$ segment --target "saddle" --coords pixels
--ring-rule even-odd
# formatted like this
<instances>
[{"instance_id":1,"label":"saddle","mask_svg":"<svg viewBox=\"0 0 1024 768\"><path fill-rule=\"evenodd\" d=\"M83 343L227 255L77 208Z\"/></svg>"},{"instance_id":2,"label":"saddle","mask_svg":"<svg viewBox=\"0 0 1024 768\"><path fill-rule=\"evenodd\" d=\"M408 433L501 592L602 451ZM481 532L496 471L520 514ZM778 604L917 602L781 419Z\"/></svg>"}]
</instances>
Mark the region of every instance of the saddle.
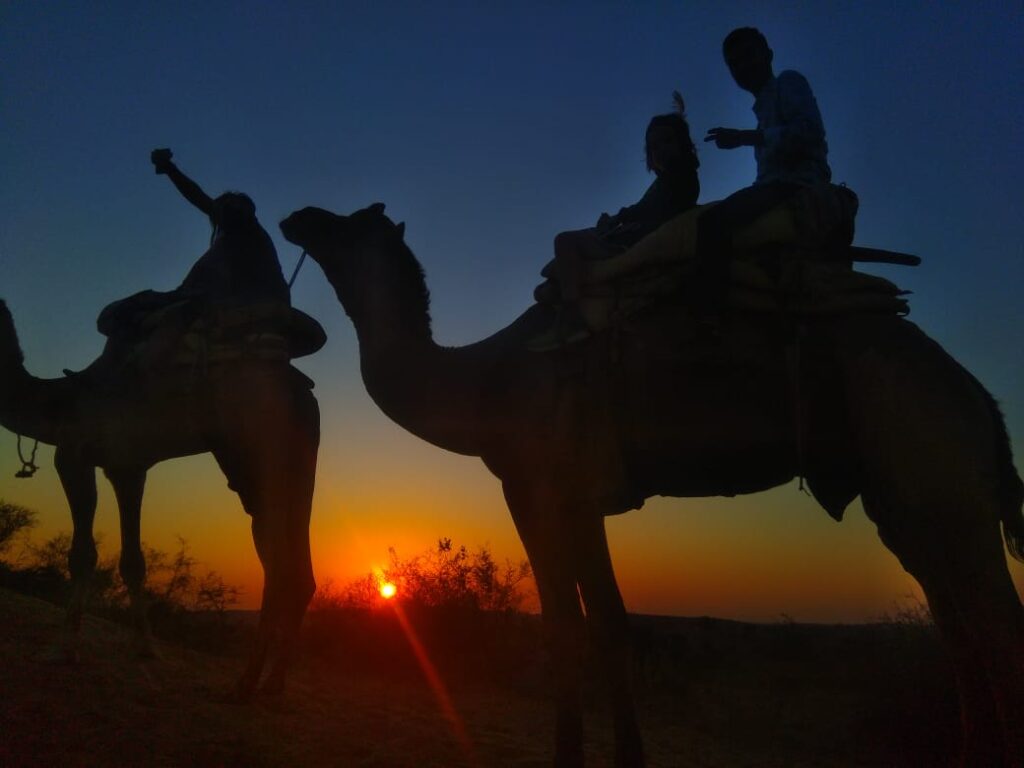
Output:
<instances>
[{"instance_id":1,"label":"saddle","mask_svg":"<svg viewBox=\"0 0 1024 768\"><path fill-rule=\"evenodd\" d=\"M911 265L921 262L917 256L852 245L857 196L846 187L828 184L807 188L750 224L734 236L735 255L730 264L726 307L732 311L779 314L804 317L865 313L908 314L907 293L887 279L853 270L854 262L878 262ZM700 212L708 206L699 206L671 220L625 253L589 263L580 311L592 331L603 331L653 304L684 301L702 288L695 284L696 234ZM558 303L558 286L550 279L534 292L541 303Z\"/></svg>"},{"instance_id":2,"label":"saddle","mask_svg":"<svg viewBox=\"0 0 1024 768\"><path fill-rule=\"evenodd\" d=\"M134 369L137 373L159 369L175 377L175 371L184 373L239 361L282 362L316 353L326 343L326 335L321 325L309 315L283 302L204 301L175 292L143 291L106 306L97 319L98 330L110 339L100 358L89 368L98 371Z\"/></svg>"}]
</instances>

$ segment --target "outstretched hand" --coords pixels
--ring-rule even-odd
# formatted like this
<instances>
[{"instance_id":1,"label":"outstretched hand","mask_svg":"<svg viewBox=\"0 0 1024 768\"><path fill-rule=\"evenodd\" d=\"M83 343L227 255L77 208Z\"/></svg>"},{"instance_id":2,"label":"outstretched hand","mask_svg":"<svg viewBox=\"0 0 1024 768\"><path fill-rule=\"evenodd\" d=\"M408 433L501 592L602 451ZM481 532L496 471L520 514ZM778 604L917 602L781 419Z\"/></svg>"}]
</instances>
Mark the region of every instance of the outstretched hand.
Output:
<instances>
[{"instance_id":1,"label":"outstretched hand","mask_svg":"<svg viewBox=\"0 0 1024 768\"><path fill-rule=\"evenodd\" d=\"M169 148L154 149L151 153L151 161L154 166L156 174L166 174L171 166L173 153Z\"/></svg>"},{"instance_id":2,"label":"outstretched hand","mask_svg":"<svg viewBox=\"0 0 1024 768\"><path fill-rule=\"evenodd\" d=\"M714 142L719 149L731 149L739 147L743 145L742 136L743 131L729 128L717 127L708 130L707 134L704 139L705 142Z\"/></svg>"},{"instance_id":3,"label":"outstretched hand","mask_svg":"<svg viewBox=\"0 0 1024 768\"><path fill-rule=\"evenodd\" d=\"M708 130L707 134L704 139L705 142L714 142L719 149L731 149L743 146L760 146L763 142L763 137L760 130L745 130L717 127Z\"/></svg>"}]
</instances>

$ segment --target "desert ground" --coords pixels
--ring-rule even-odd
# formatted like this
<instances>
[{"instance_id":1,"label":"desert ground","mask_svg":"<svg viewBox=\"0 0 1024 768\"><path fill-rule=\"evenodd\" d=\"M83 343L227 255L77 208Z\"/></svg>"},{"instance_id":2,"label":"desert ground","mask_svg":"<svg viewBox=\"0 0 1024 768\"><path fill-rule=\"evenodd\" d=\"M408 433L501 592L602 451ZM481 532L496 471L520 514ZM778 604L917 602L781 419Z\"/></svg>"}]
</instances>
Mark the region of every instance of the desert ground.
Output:
<instances>
[{"instance_id":1,"label":"desert ground","mask_svg":"<svg viewBox=\"0 0 1024 768\"><path fill-rule=\"evenodd\" d=\"M60 607L26 595L0 589L0 766L339 766L391 768L481 766L529 768L549 766L553 719L545 688L547 675L536 616L507 617L476 635L454 619L408 616L442 681L454 714L446 715L397 622L387 614L309 615L302 653L285 693L238 705L226 695L243 664L245 642L228 643L214 653L196 650L195 644L160 640L158 660L132 658L127 627L95 616L86 616L78 664L56 664L46 659L63 618ZM700 768L870 766L943 766L955 748L957 716L953 683L936 636L928 625L904 621L863 625L748 624L704 618L634 617L638 700L650 765ZM588 766L611 766L611 727L594 669L587 722Z\"/></svg>"}]
</instances>

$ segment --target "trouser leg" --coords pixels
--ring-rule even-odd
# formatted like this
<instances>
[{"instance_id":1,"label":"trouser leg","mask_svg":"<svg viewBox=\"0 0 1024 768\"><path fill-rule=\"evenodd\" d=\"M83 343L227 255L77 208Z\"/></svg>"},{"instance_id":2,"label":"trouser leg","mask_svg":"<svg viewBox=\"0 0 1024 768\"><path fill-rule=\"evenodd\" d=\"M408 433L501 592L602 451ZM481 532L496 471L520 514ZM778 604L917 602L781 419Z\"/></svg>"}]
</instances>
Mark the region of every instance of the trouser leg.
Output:
<instances>
[{"instance_id":1,"label":"trouser leg","mask_svg":"<svg viewBox=\"0 0 1024 768\"><path fill-rule=\"evenodd\" d=\"M728 292L733 236L737 230L749 224L768 211L791 197L801 188L797 185L778 182L748 187L740 190L700 214L697 224L695 280L700 289L698 296L698 306L705 313L719 313L725 306Z\"/></svg>"}]
</instances>

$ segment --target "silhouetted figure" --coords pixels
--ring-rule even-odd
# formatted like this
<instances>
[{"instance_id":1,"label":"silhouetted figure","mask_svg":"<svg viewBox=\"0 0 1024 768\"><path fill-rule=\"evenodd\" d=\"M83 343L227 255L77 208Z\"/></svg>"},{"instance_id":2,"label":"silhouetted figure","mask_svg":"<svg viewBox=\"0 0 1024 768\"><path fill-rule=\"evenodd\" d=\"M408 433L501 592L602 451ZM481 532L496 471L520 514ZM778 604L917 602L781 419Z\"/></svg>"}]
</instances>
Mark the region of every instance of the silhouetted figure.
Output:
<instances>
[{"instance_id":1,"label":"silhouetted figure","mask_svg":"<svg viewBox=\"0 0 1024 768\"><path fill-rule=\"evenodd\" d=\"M209 218L212 229L209 250L194 264L179 287L169 292L147 290L113 303L103 310L98 321L99 330L112 339L95 366L112 364L119 370L127 360L135 360L144 369L162 365L179 345L185 332L202 316L210 327L218 326L228 332L243 326L249 333L262 327L280 329L287 325L290 307L289 292L271 239L258 221L254 204L247 195L237 192L226 192L213 199L173 163L171 149L156 149L150 155L157 174L166 175L185 198Z\"/></svg>"},{"instance_id":2,"label":"silhouetted figure","mask_svg":"<svg viewBox=\"0 0 1024 768\"><path fill-rule=\"evenodd\" d=\"M744 27L733 30L723 41L723 56L738 86L755 96L753 110L757 118L757 129L746 130L718 127L709 130L704 142L714 142L720 149L733 149L744 146L753 146L757 167L757 176L753 185L740 190L701 214L698 222L696 248L698 278L707 281L707 311L718 311L724 303L732 246L732 234L793 195L802 187L828 183L831 179L823 122L814 96L806 79L796 71L786 70L776 76L773 71L773 52L761 32L755 28Z\"/></svg>"},{"instance_id":3,"label":"silhouetted figure","mask_svg":"<svg viewBox=\"0 0 1024 768\"><path fill-rule=\"evenodd\" d=\"M0 425L55 447L54 462L71 510L74 532L68 558L71 592L60 658L77 658L81 620L96 568L96 548L92 532L97 500L96 469L101 467L113 486L120 514L122 547L119 568L130 599L138 653L151 656L140 520L147 471L155 464L173 458L211 452L252 521L252 536L265 576L260 618L248 664L235 689L242 699L253 694L269 658L270 668L263 685L270 692L281 691L305 610L315 590L308 535L319 440L319 411L310 379L289 364L289 359L313 353L327 340L317 321L290 307L289 296L271 239L256 220L254 204L247 196L231 192L212 199L172 163L170 150L155 150L151 158L158 174L167 175L186 199L207 215L213 226L210 246L179 287L169 292L144 291L110 305L101 314L97 325L109 338L102 355L85 372L57 381L34 378L25 370L11 316L0 300Z\"/></svg>"},{"instance_id":4,"label":"silhouetted figure","mask_svg":"<svg viewBox=\"0 0 1024 768\"><path fill-rule=\"evenodd\" d=\"M556 325L530 342L529 349L542 352L589 336L589 329L579 310L585 261L609 258L628 249L665 222L695 205L700 191L698 173L699 161L690 135L682 97L674 92L676 112L652 117L645 132L645 157L647 169L655 174L655 179L637 203L621 208L614 216L603 212L593 228L559 233L554 240L555 259L542 273L557 280L562 307ZM538 300L549 299L554 287L549 283L538 288Z\"/></svg>"},{"instance_id":5,"label":"silhouetted figure","mask_svg":"<svg viewBox=\"0 0 1024 768\"><path fill-rule=\"evenodd\" d=\"M289 302L289 292L271 238L258 222L254 203L247 195L237 192L225 192L213 200L194 182L174 165L170 149L159 149L152 152L151 159L157 174L167 175L187 201L207 215L213 229L209 250L198 260L177 290L185 296L201 296L208 300L228 299L251 302Z\"/></svg>"}]
</instances>

